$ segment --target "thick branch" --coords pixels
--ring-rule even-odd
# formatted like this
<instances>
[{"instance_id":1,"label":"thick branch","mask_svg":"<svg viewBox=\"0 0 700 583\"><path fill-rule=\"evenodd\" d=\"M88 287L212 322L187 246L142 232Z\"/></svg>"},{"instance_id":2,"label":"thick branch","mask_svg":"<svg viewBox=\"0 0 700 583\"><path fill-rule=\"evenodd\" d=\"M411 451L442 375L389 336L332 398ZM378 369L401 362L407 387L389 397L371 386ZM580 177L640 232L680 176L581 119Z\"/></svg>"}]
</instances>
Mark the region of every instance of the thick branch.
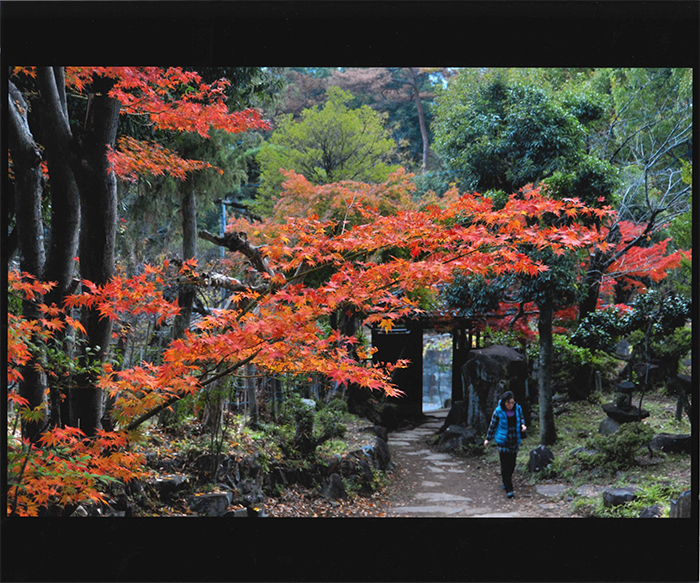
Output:
<instances>
[{"instance_id":1,"label":"thick branch","mask_svg":"<svg viewBox=\"0 0 700 583\"><path fill-rule=\"evenodd\" d=\"M198 233L199 238L203 239L228 249L233 252L239 252L246 256L257 271L273 277L274 273L269 267L259 248L254 246L249 243L245 232L226 232L222 238L205 230L203 230Z\"/></svg>"},{"instance_id":2,"label":"thick branch","mask_svg":"<svg viewBox=\"0 0 700 583\"><path fill-rule=\"evenodd\" d=\"M56 133L58 139L64 146L70 142L73 137L69 122L65 105L65 86L59 87L59 83L64 84L64 73L60 68L42 67L37 67L37 78L43 101L46 105L46 111L48 116L51 121L52 128ZM58 79L55 77L58 72Z\"/></svg>"},{"instance_id":3,"label":"thick branch","mask_svg":"<svg viewBox=\"0 0 700 583\"><path fill-rule=\"evenodd\" d=\"M196 277L182 277L177 279L178 284L194 284L208 286L228 290L234 292L250 292L248 291L259 292L264 291L269 288L266 286L254 286L248 285L235 278L214 272L209 272L201 274Z\"/></svg>"},{"instance_id":4,"label":"thick branch","mask_svg":"<svg viewBox=\"0 0 700 583\"><path fill-rule=\"evenodd\" d=\"M12 82L9 82L8 91L8 99L9 139L9 144L13 151L15 161L23 156L29 166L38 166L42 158L29 126L27 119L28 106L20 92Z\"/></svg>"}]
</instances>

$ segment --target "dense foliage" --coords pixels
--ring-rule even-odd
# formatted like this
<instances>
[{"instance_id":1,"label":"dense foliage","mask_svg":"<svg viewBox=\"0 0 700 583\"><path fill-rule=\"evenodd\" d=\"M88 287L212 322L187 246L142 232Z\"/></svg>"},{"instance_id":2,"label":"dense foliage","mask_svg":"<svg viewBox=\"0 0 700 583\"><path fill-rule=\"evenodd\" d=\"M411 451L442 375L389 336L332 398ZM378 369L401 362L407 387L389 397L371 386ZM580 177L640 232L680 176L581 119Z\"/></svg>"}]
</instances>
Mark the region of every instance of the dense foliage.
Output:
<instances>
[{"instance_id":1,"label":"dense foliage","mask_svg":"<svg viewBox=\"0 0 700 583\"><path fill-rule=\"evenodd\" d=\"M8 346L8 398L12 406L8 453L8 512L29 516L88 500L100 500L105 486L141 476L143 459L134 450L144 425L186 401L216 420L234 376L245 379L252 419L257 415L256 378L297 388L301 378L337 397L348 386L400 397L391 372L407 363L377 364L361 326L392 330L401 319L433 307L459 309L486 329L515 333L524 345L540 339L542 355L553 347L541 341L556 332L555 360L582 369L627 336L643 360L665 359L674 375L689 346L690 301L680 294L651 290L691 257L682 244L692 174L681 150L687 143L689 71L675 70L448 71L444 69L288 70L277 77L270 70L223 71L236 82L176 67L16 67L9 87L11 186L6 193L10 218ZM298 428L288 451L309 454L344 431L333 408L315 416L299 405L290 416ZM280 78L296 79L279 102L271 98ZM652 160L641 155L668 138L669 147ZM271 122L251 104L279 109ZM591 301L577 327L577 304ZM422 173L419 177L399 167L403 161ZM552 362L543 356L540 370L551 372ZM660 112L667 94L672 106Z\"/></svg>"}]
</instances>

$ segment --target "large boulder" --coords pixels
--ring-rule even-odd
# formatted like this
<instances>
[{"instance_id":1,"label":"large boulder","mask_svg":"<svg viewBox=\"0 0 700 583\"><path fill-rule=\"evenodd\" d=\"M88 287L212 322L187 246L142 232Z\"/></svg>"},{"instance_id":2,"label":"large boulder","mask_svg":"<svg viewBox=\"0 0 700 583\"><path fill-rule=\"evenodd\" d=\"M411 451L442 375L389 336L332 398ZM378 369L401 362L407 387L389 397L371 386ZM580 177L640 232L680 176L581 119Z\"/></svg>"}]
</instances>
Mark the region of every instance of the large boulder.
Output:
<instances>
[{"instance_id":1,"label":"large boulder","mask_svg":"<svg viewBox=\"0 0 700 583\"><path fill-rule=\"evenodd\" d=\"M188 489L190 485L189 479L186 475L177 474L157 476L148 483L158 494L161 500L166 501L174 499L182 492Z\"/></svg>"},{"instance_id":2,"label":"large boulder","mask_svg":"<svg viewBox=\"0 0 700 583\"><path fill-rule=\"evenodd\" d=\"M390 450L386 441L380 437L377 437L374 448L374 456L375 468L382 471L387 471L392 467L391 454Z\"/></svg>"},{"instance_id":3,"label":"large boulder","mask_svg":"<svg viewBox=\"0 0 700 583\"><path fill-rule=\"evenodd\" d=\"M486 433L493 412L505 390L512 390L517 402L522 405L526 420L530 419L526 399L526 381L528 372L526 357L510 347L497 345L483 349L471 350L462 369L463 382L467 396L467 424L480 433Z\"/></svg>"}]
</instances>

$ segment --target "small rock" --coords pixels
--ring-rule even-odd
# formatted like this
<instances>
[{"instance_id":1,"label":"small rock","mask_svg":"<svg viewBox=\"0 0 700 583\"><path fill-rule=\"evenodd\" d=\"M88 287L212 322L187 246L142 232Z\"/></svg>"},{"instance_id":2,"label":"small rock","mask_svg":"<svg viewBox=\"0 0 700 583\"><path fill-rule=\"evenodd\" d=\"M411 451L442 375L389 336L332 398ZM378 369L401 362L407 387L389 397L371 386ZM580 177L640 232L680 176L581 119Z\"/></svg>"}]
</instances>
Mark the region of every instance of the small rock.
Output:
<instances>
[{"instance_id":1,"label":"small rock","mask_svg":"<svg viewBox=\"0 0 700 583\"><path fill-rule=\"evenodd\" d=\"M642 510L638 518L661 518L663 513L661 505L652 505L654 506L647 507Z\"/></svg>"},{"instance_id":2,"label":"small rock","mask_svg":"<svg viewBox=\"0 0 700 583\"><path fill-rule=\"evenodd\" d=\"M635 487L631 487L629 488L618 488L606 489L603 493L603 502L606 507L613 507L622 505L635 499L637 488Z\"/></svg>"},{"instance_id":3,"label":"small rock","mask_svg":"<svg viewBox=\"0 0 700 583\"><path fill-rule=\"evenodd\" d=\"M189 484L188 478L183 475L176 474L172 475L158 476L152 483L153 488L157 491L159 495L163 498L174 495L176 493L186 488Z\"/></svg>"},{"instance_id":4,"label":"small rock","mask_svg":"<svg viewBox=\"0 0 700 583\"><path fill-rule=\"evenodd\" d=\"M232 496L230 492L224 493L216 493L191 496L187 498L188 505L192 511L197 513L202 516L223 516L232 500Z\"/></svg>"},{"instance_id":5,"label":"small rock","mask_svg":"<svg viewBox=\"0 0 700 583\"><path fill-rule=\"evenodd\" d=\"M573 457L582 454L590 456L592 456L598 453L597 450L585 448L586 447L579 447L574 449L569 452L569 456Z\"/></svg>"},{"instance_id":6,"label":"small rock","mask_svg":"<svg viewBox=\"0 0 700 583\"><path fill-rule=\"evenodd\" d=\"M347 498L347 493L341 478L339 474L333 472L327 481L325 481L321 489L321 495L328 500L344 499Z\"/></svg>"},{"instance_id":7,"label":"small rock","mask_svg":"<svg viewBox=\"0 0 700 583\"><path fill-rule=\"evenodd\" d=\"M545 445L540 445L531 451L528 468L531 473L537 472L549 466L554 459L554 455Z\"/></svg>"},{"instance_id":8,"label":"small rock","mask_svg":"<svg viewBox=\"0 0 700 583\"><path fill-rule=\"evenodd\" d=\"M266 516L263 505L257 505L255 506L250 506L246 507L247 517L250 518L261 518Z\"/></svg>"},{"instance_id":9,"label":"small rock","mask_svg":"<svg viewBox=\"0 0 700 583\"><path fill-rule=\"evenodd\" d=\"M79 505L76 509L71 515L71 517L87 517L89 514L87 510L81 505Z\"/></svg>"},{"instance_id":10,"label":"small rock","mask_svg":"<svg viewBox=\"0 0 700 583\"><path fill-rule=\"evenodd\" d=\"M610 435L614 433L619 429L621 423L609 417L608 417L600 423L598 430L599 434L604 435Z\"/></svg>"},{"instance_id":11,"label":"small rock","mask_svg":"<svg viewBox=\"0 0 700 583\"><path fill-rule=\"evenodd\" d=\"M692 442L691 441L691 434L676 434L660 433L653 438L650 444L651 450L660 450L666 453L691 453Z\"/></svg>"},{"instance_id":12,"label":"small rock","mask_svg":"<svg viewBox=\"0 0 700 583\"><path fill-rule=\"evenodd\" d=\"M240 501L243 505L252 507L262 503L264 500L264 494L261 485L255 480L248 478L244 478L238 485Z\"/></svg>"}]
</instances>

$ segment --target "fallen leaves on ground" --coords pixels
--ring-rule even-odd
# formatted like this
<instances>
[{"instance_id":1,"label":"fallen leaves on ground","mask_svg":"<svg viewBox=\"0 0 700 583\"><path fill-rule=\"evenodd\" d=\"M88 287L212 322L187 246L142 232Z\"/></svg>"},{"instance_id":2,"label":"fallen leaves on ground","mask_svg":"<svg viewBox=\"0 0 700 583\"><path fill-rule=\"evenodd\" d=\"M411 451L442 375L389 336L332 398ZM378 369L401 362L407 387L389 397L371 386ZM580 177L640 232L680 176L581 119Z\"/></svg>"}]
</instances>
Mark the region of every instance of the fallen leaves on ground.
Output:
<instances>
[{"instance_id":1,"label":"fallen leaves on ground","mask_svg":"<svg viewBox=\"0 0 700 583\"><path fill-rule=\"evenodd\" d=\"M382 499L382 493L378 492L368 497L349 495L348 499L332 500L327 500L313 490L299 486L291 486L279 497L267 497L264 504L265 513L267 517L360 517L386 517L388 506Z\"/></svg>"}]
</instances>

